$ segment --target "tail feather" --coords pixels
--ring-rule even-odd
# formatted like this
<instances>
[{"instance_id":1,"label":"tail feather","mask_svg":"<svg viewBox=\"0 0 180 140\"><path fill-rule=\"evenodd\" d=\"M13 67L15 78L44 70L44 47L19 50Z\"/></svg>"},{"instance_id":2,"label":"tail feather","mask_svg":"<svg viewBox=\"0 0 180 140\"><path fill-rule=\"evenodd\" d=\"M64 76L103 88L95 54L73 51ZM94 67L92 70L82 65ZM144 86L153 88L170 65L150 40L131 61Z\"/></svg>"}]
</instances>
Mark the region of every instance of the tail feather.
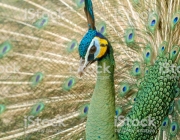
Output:
<instances>
[{"instance_id":1,"label":"tail feather","mask_svg":"<svg viewBox=\"0 0 180 140\"><path fill-rule=\"evenodd\" d=\"M96 69L94 69L95 65L86 70L85 76L82 78L77 77L77 70L79 63L79 57L77 53L78 44L87 28L84 12L84 0L65 1L61 0L45 1L16 0L16 1L1 0L0 5L0 65L0 90L0 124L2 124L0 128L0 138L5 139L59 139L76 139L81 140L85 139L85 125L86 117L88 112L90 99L95 85ZM116 105L116 113L117 117L121 115L126 116L136 102L137 97L142 95L139 89L146 84L145 81L149 78L148 73L152 71L153 66L158 60L162 60L177 67L180 62L179 50L180 14L179 4L180 0L172 1L174 0L129 0L125 1L115 0L111 1L105 0L93 0L94 15L97 20L97 30L107 37L113 47L116 64L115 75ZM176 89L175 98L167 116L165 116L156 138L157 140L168 139L180 139L179 129L180 121L179 117L180 115L179 84ZM38 117L42 120L46 119L51 123L46 123L39 126L32 124ZM117 121L117 127L119 128L121 124ZM32 121L28 119L28 115L32 117ZM171 75L179 77L178 71L176 75ZM57 126L53 126L54 121Z\"/></svg>"}]
</instances>

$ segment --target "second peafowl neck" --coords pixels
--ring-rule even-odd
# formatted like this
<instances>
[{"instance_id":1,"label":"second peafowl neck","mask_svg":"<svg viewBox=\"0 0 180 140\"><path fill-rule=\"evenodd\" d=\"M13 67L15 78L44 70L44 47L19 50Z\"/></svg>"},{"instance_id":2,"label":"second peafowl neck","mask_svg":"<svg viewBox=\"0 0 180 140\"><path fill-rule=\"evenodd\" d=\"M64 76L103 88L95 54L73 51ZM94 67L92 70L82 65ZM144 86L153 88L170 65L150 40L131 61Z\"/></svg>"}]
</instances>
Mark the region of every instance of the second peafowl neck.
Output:
<instances>
[{"instance_id":1,"label":"second peafowl neck","mask_svg":"<svg viewBox=\"0 0 180 140\"><path fill-rule=\"evenodd\" d=\"M86 139L89 140L99 139L106 140L104 139L111 140L116 140L117 138L115 130L114 120L115 114L115 97L114 78L114 59L112 54L112 50L111 52L99 61L98 60L97 79L94 92L90 103L90 108L88 114L87 122L86 127Z\"/></svg>"}]
</instances>

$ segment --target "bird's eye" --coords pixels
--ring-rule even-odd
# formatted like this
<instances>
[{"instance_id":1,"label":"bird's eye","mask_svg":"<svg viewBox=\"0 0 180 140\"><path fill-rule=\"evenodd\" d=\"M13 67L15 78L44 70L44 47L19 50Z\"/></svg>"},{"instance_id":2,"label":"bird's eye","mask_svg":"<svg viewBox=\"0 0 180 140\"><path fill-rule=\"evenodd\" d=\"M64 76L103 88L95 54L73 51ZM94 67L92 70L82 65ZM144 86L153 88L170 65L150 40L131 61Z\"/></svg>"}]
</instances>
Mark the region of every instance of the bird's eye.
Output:
<instances>
[{"instance_id":1,"label":"bird's eye","mask_svg":"<svg viewBox=\"0 0 180 140\"><path fill-rule=\"evenodd\" d=\"M90 54L94 54L96 51L96 47L93 45L90 50Z\"/></svg>"}]
</instances>

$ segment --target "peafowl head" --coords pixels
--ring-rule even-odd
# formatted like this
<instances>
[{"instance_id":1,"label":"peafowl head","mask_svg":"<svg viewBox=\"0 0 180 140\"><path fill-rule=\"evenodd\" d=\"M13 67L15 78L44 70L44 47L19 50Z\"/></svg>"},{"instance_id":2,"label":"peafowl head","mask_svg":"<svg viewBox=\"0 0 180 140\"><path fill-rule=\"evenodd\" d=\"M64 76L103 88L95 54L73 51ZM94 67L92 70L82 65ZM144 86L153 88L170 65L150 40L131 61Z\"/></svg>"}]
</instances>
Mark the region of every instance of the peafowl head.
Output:
<instances>
[{"instance_id":1,"label":"peafowl head","mask_svg":"<svg viewBox=\"0 0 180 140\"><path fill-rule=\"evenodd\" d=\"M104 36L100 33L95 30L89 30L83 38L79 46L79 54L81 59L80 62L80 68L82 73L86 67L96 61L102 58L106 53L108 49L108 42Z\"/></svg>"},{"instance_id":2,"label":"peafowl head","mask_svg":"<svg viewBox=\"0 0 180 140\"><path fill-rule=\"evenodd\" d=\"M88 26L89 30L88 31L83 38L80 43L79 47L80 63L79 71L80 77L83 73L83 72L87 66L100 59L104 57L108 49L108 41L101 33L97 32L95 25L95 22L94 17L92 4L91 0L86 0L85 2L85 6L84 10L87 18Z\"/></svg>"}]
</instances>

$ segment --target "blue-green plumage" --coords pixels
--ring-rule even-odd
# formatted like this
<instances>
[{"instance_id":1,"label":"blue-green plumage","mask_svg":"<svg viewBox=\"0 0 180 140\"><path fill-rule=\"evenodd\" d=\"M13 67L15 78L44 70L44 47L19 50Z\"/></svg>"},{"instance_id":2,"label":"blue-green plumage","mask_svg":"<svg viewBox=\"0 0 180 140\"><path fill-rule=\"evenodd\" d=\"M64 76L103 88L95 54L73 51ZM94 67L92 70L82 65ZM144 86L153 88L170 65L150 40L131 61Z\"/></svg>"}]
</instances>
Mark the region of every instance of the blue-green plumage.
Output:
<instances>
[{"instance_id":1,"label":"blue-green plumage","mask_svg":"<svg viewBox=\"0 0 180 140\"><path fill-rule=\"evenodd\" d=\"M86 54L88 48L92 40L96 35L97 31L95 30L88 30L88 31L83 38L80 43L79 48L79 53L80 57L84 58Z\"/></svg>"},{"instance_id":2,"label":"blue-green plumage","mask_svg":"<svg viewBox=\"0 0 180 140\"><path fill-rule=\"evenodd\" d=\"M90 0L30 1L17 0L11 1L2 0L0 4L1 27L0 32L1 36L0 47L0 81L1 85L0 100L0 139L50 139L57 140L61 139L66 140L92 140L96 139L101 140L117 140L115 132L118 130L126 130L130 129L131 132L119 132L120 140L145 140L143 139L154 140L174 140L179 139L180 135L180 95L179 78L180 52L179 48L180 42L179 38L180 28L180 4L178 0ZM131 125L122 127L120 121L113 120L120 116L127 117L134 120L140 120L151 116L155 119L154 124L158 127L138 127ZM60 117L59 123L65 124L58 127L53 124L55 123L43 124L39 127L35 126L27 120L28 128L24 130L24 116L34 116L34 120L39 117L42 120L54 120ZM84 64L82 68L86 74L82 77L77 76L77 71L79 63L78 55ZM25 7L28 11L27 15L33 20L23 19ZM97 67L87 67L92 63L97 60ZM81 36L87 30L86 34L80 43ZM97 77L97 84L94 83ZM115 61L116 59L116 68L114 65ZM138 133L139 129L143 133ZM147 130L150 133L143 132ZM87 24L83 23L87 20ZM79 55L77 51L79 47Z\"/></svg>"},{"instance_id":3,"label":"blue-green plumage","mask_svg":"<svg viewBox=\"0 0 180 140\"><path fill-rule=\"evenodd\" d=\"M90 0L85 0L85 3L86 7L85 7L89 12L91 16L91 17L94 21L94 15L93 10L92 1Z\"/></svg>"}]
</instances>

